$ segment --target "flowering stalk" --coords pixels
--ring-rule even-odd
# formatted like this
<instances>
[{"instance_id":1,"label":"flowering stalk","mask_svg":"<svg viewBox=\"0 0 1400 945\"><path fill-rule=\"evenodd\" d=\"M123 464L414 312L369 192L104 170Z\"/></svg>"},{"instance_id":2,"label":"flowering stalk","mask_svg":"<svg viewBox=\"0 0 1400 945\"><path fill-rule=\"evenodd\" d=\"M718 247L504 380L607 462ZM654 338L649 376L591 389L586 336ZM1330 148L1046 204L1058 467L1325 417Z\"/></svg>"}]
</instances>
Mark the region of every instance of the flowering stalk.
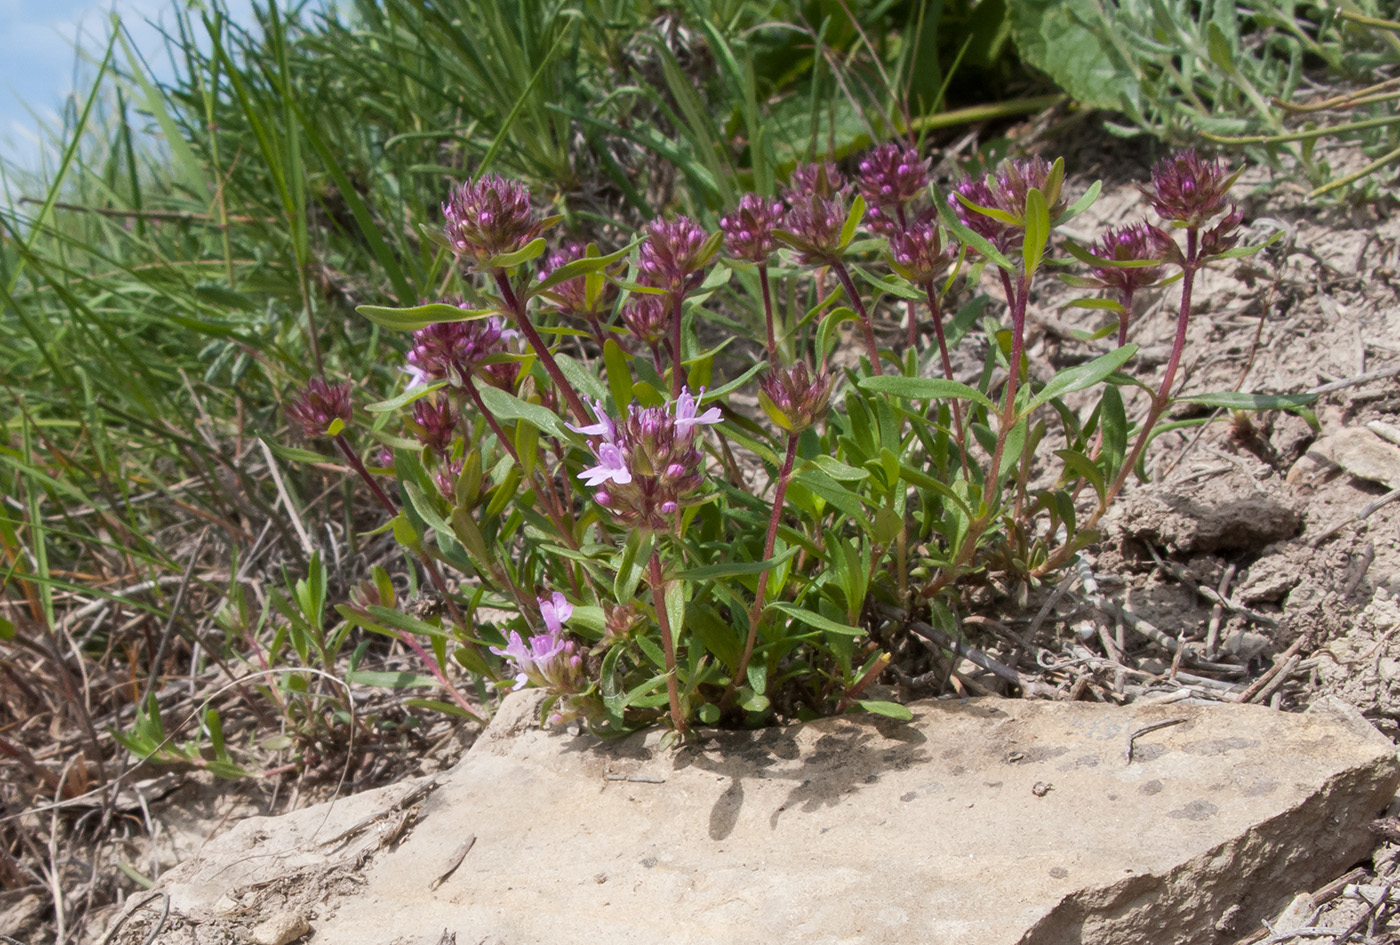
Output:
<instances>
[{"instance_id":1,"label":"flowering stalk","mask_svg":"<svg viewBox=\"0 0 1400 945\"><path fill-rule=\"evenodd\" d=\"M928 279L924 284L931 317L933 322L945 378L950 381L955 380L940 309L933 281ZM961 467L965 477L969 475L969 462L966 443L966 433L960 403L956 397L951 402ZM911 325L913 319L911 306Z\"/></svg>"},{"instance_id":2,"label":"flowering stalk","mask_svg":"<svg viewBox=\"0 0 1400 945\"><path fill-rule=\"evenodd\" d=\"M674 640L665 601L666 583L663 578L658 549L653 548L649 563L649 582L652 587L654 604L663 645L666 668L666 681L671 718L676 731L683 734L688 730L680 703Z\"/></svg>"},{"instance_id":3,"label":"flowering stalk","mask_svg":"<svg viewBox=\"0 0 1400 945\"><path fill-rule=\"evenodd\" d=\"M743 654L721 701L722 706L727 705L732 699L739 686L746 678L747 670L756 642L760 619L766 603L767 586L771 572L771 568L764 570L759 577L754 600L749 610L749 630ZM785 501L786 492L791 478L799 435L797 431L788 435L784 462L779 474L773 501L773 508L766 535L762 560L766 561L772 558Z\"/></svg>"},{"instance_id":4,"label":"flowering stalk","mask_svg":"<svg viewBox=\"0 0 1400 945\"><path fill-rule=\"evenodd\" d=\"M863 335L873 373L881 376L882 370L877 343L874 335L871 317L844 264L840 259L832 260L831 266L856 311L862 326Z\"/></svg>"},{"instance_id":5,"label":"flowering stalk","mask_svg":"<svg viewBox=\"0 0 1400 945\"><path fill-rule=\"evenodd\" d=\"M502 299L520 331L538 357L557 388L561 393L577 421L582 424L588 422L588 414L578 394L564 376L550 350L532 324L522 303L511 286L507 272L502 269L494 269L492 275Z\"/></svg>"}]
</instances>

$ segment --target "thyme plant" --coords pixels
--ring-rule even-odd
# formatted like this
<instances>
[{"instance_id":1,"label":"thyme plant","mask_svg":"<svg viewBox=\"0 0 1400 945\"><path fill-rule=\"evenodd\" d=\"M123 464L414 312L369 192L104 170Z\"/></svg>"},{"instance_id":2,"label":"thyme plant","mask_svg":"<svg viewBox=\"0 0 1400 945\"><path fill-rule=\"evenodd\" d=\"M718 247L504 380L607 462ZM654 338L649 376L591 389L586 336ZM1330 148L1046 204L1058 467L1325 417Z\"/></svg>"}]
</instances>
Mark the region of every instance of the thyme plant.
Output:
<instances>
[{"instance_id":1,"label":"thyme plant","mask_svg":"<svg viewBox=\"0 0 1400 945\"><path fill-rule=\"evenodd\" d=\"M605 735L664 721L679 734L698 723L744 725L859 710L907 718L903 706L862 697L887 666L903 619L926 619L956 640L966 587L993 571L1022 586L1051 579L1099 537L1099 522L1135 472L1173 403L1305 410L1304 396L1174 395L1198 273L1206 266L1257 250L1237 246L1243 214L1228 196L1239 173L1188 150L1161 161L1144 190L1157 218L1110 229L1088 247L1058 238L1056 229L1094 203L1099 185L1070 202L1062 161L1016 160L938 193L917 150L887 143L860 160L854 181L829 162L797 168L780 199L745 194L710 233L685 216L650 222L635 243L610 253L566 241L549 250L549 228L521 184L488 174L452 189L441 242L460 262L460 297L405 308L361 307L366 318L412 334L404 393L369 407L383 451L371 469L345 436L354 419L344 389L313 380L291 412L309 434L329 434L392 517L393 535L416 556L449 607L441 618L407 616L382 570L339 611L351 624L399 638L418 652L462 713L482 711L449 679L454 662L475 677L481 701L488 688L544 687L549 721L580 720ZM1066 281L1107 294L1079 303L1116 316L1094 337L1110 349L1036 384L1026 356L1026 326L1036 287L1053 267ZM1154 386L1128 372L1138 347L1129 341L1134 293L1171 283L1179 294L1175 341L1162 380ZM716 290L748 268L760 287L748 328L759 341L753 364L733 356L732 318L717 305ZM958 276L975 285L983 270L996 274L1006 302L999 318L983 296L950 316L944 305ZM881 344L875 312L903 304L899 350ZM960 380L952 350L984 339ZM850 322L856 346L843 351L841 326Z\"/></svg>"}]
</instances>

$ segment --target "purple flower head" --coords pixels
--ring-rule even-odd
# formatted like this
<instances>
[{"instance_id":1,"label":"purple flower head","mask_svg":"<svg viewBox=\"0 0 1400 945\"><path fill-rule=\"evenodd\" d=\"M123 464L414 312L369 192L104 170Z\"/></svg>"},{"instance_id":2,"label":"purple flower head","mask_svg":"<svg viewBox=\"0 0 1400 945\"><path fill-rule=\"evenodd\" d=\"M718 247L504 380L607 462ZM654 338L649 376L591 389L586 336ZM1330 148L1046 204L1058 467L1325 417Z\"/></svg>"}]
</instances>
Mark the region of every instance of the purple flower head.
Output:
<instances>
[{"instance_id":1,"label":"purple flower head","mask_svg":"<svg viewBox=\"0 0 1400 945\"><path fill-rule=\"evenodd\" d=\"M793 197L800 198L813 196L827 198L844 197L848 186L846 180L834 163L830 161L824 161L797 166L791 174L788 187L784 195L791 204Z\"/></svg>"},{"instance_id":2,"label":"purple flower head","mask_svg":"<svg viewBox=\"0 0 1400 945\"><path fill-rule=\"evenodd\" d=\"M600 418L599 422L575 431L603 438L591 444L597 463L578 474L588 486L596 488L595 501L608 508L623 525L663 530L670 526L670 519L688 496L702 485L702 455L696 441L697 427L720 422L721 414L717 407L698 413L697 399L686 387L672 404L655 407L629 406L627 416L615 424Z\"/></svg>"},{"instance_id":3,"label":"purple flower head","mask_svg":"<svg viewBox=\"0 0 1400 945\"><path fill-rule=\"evenodd\" d=\"M980 179L966 178L957 184L947 200L962 222L1004 252L1020 244L1023 237L1028 193L1035 188L1045 197L1051 222L1062 214L1066 205L1059 176L1051 164L1037 156L1029 159L1005 160L999 166L995 174ZM973 205L998 212L1020 222L1016 223L971 208L958 198L958 193Z\"/></svg>"},{"instance_id":4,"label":"purple flower head","mask_svg":"<svg viewBox=\"0 0 1400 945\"><path fill-rule=\"evenodd\" d=\"M813 425L826 413L834 380L824 369L812 373L805 362L799 361L789 368L777 367L760 381L760 402L772 420L788 432L799 432Z\"/></svg>"},{"instance_id":5,"label":"purple flower head","mask_svg":"<svg viewBox=\"0 0 1400 945\"><path fill-rule=\"evenodd\" d=\"M528 189L521 183L491 173L476 179L470 179L454 188L442 209L446 219L445 234L451 249L460 256L472 259L479 265L498 255L518 251L535 238L542 229L543 221L532 211Z\"/></svg>"},{"instance_id":6,"label":"purple flower head","mask_svg":"<svg viewBox=\"0 0 1400 945\"><path fill-rule=\"evenodd\" d=\"M1000 250L1005 251L1014 241L1017 234L1007 223L971 208L968 204L991 209L997 209L995 196L986 179L969 176L957 182L947 197L948 204L963 225L987 240Z\"/></svg>"},{"instance_id":7,"label":"purple flower head","mask_svg":"<svg viewBox=\"0 0 1400 945\"><path fill-rule=\"evenodd\" d=\"M445 380L454 386L463 386L488 356L507 352L506 340L509 336L499 318L493 316L472 321L434 323L413 332L413 345L407 356L413 386ZM486 373L499 376L489 381L493 383L504 378L501 368L508 369L512 379L519 365L501 363L491 365L492 370ZM460 308L468 308L464 302L448 300L445 304L455 304Z\"/></svg>"},{"instance_id":8,"label":"purple flower head","mask_svg":"<svg viewBox=\"0 0 1400 945\"><path fill-rule=\"evenodd\" d=\"M657 346L666 338L671 327L672 314L666 304L665 296L643 292L632 292L623 305L620 315L622 321L632 335L649 347Z\"/></svg>"},{"instance_id":9,"label":"purple flower head","mask_svg":"<svg viewBox=\"0 0 1400 945\"><path fill-rule=\"evenodd\" d=\"M573 607L557 591L549 599L537 598L546 633L532 635L527 642L515 630L510 633L507 645L503 648L491 647L491 652L510 659L518 670L515 680L517 690L529 685L545 688L556 694L577 693L582 687L583 662L576 643L565 636L562 624L572 615Z\"/></svg>"},{"instance_id":10,"label":"purple flower head","mask_svg":"<svg viewBox=\"0 0 1400 945\"><path fill-rule=\"evenodd\" d=\"M1165 219L1177 222L1189 227L1198 227L1223 212L1227 205L1227 194L1239 173L1231 173L1219 159L1204 159L1193 149L1185 149L1161 160L1153 168L1150 188L1141 188L1157 213Z\"/></svg>"},{"instance_id":11,"label":"purple flower head","mask_svg":"<svg viewBox=\"0 0 1400 945\"><path fill-rule=\"evenodd\" d=\"M839 198L828 198L814 195L801 198L789 195L790 209L787 216L787 228L793 236L787 240L795 250L800 263L816 265L828 264L839 258L842 248L842 232L848 212L845 202Z\"/></svg>"},{"instance_id":12,"label":"purple flower head","mask_svg":"<svg viewBox=\"0 0 1400 945\"><path fill-rule=\"evenodd\" d=\"M766 262L777 244L771 231L782 222L785 210L783 202L748 193L742 196L738 205L733 211L720 219L720 226L725 234L725 244L728 251L735 258L755 263Z\"/></svg>"},{"instance_id":13,"label":"purple flower head","mask_svg":"<svg viewBox=\"0 0 1400 945\"><path fill-rule=\"evenodd\" d=\"M1163 264L1180 256L1175 243L1166 232L1144 221L1120 227L1112 227L1105 231L1090 249L1091 254L1101 259L1122 262L1159 261ZM1129 300L1136 289L1155 283L1163 277L1164 264L1146 267L1096 266L1091 269L1093 279L1103 288L1117 290L1121 297Z\"/></svg>"},{"instance_id":14,"label":"purple flower head","mask_svg":"<svg viewBox=\"0 0 1400 945\"><path fill-rule=\"evenodd\" d=\"M1029 159L1005 160L999 165L992 190L996 206L1015 217L1021 218L1025 216L1027 195L1031 189L1038 189L1045 198L1048 206L1050 219L1054 220L1065 210L1060 182L1052 176L1053 166L1037 155Z\"/></svg>"},{"instance_id":15,"label":"purple flower head","mask_svg":"<svg viewBox=\"0 0 1400 945\"><path fill-rule=\"evenodd\" d=\"M924 193L929 183L928 162L920 158L917 149L888 142L878 146L862 159L859 166L858 187L872 213L868 223L878 232L887 233L898 228L903 209L908 203Z\"/></svg>"},{"instance_id":16,"label":"purple flower head","mask_svg":"<svg viewBox=\"0 0 1400 945\"><path fill-rule=\"evenodd\" d=\"M699 283L701 273L710 260L706 251L707 235L695 222L684 216L679 216L670 221L655 219L645 227L647 238L640 248L638 266L644 280L649 284L664 289L673 296L683 294Z\"/></svg>"},{"instance_id":17,"label":"purple flower head","mask_svg":"<svg viewBox=\"0 0 1400 945\"><path fill-rule=\"evenodd\" d=\"M286 407L288 418L300 427L305 437L314 438L325 435L329 427L338 420L344 425L348 425L352 417L351 383L347 382L330 383L321 378L312 378L307 384Z\"/></svg>"},{"instance_id":18,"label":"purple flower head","mask_svg":"<svg viewBox=\"0 0 1400 945\"><path fill-rule=\"evenodd\" d=\"M905 228L892 234L889 238L891 260L902 276L919 285L934 281L941 277L957 258L956 245L944 245L941 232L931 213L911 223Z\"/></svg>"},{"instance_id":19,"label":"purple flower head","mask_svg":"<svg viewBox=\"0 0 1400 945\"><path fill-rule=\"evenodd\" d=\"M425 397L414 402L412 421L410 429L417 440L437 453L443 453L448 450L456 436L457 415L450 400L444 397Z\"/></svg>"}]
</instances>

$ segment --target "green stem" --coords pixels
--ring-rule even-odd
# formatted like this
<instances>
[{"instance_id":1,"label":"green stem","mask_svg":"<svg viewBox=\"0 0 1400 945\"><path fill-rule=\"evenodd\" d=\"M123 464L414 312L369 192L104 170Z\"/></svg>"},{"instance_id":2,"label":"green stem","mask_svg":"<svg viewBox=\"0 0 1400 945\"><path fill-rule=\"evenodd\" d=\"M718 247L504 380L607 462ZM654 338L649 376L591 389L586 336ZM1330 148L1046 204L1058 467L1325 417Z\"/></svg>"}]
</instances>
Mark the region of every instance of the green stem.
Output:
<instances>
[{"instance_id":1,"label":"green stem","mask_svg":"<svg viewBox=\"0 0 1400 945\"><path fill-rule=\"evenodd\" d=\"M721 701L721 705L727 704L740 684L746 679L747 668L751 660L766 599L767 588L772 568L767 568L760 574L753 603L749 612L749 630L742 657ZM793 431L788 437L784 461L776 485L772 512L766 536L762 561L769 561L773 555L787 490L791 477L799 434Z\"/></svg>"},{"instance_id":2,"label":"green stem","mask_svg":"<svg viewBox=\"0 0 1400 945\"><path fill-rule=\"evenodd\" d=\"M673 724L676 731L683 734L687 728L685 718L680 705L674 642L665 600L665 584L659 558L659 549L653 548L649 563L649 579L653 592L653 601L662 638L667 674L666 678L669 705Z\"/></svg>"}]
</instances>

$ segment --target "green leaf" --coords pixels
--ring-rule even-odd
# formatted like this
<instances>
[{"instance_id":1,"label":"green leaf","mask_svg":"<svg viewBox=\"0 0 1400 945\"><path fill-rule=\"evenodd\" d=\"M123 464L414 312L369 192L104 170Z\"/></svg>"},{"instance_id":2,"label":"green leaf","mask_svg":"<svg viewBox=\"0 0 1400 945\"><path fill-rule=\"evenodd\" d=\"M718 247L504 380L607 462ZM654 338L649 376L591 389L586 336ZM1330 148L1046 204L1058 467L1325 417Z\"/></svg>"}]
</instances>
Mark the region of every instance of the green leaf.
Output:
<instances>
[{"instance_id":1,"label":"green leaf","mask_svg":"<svg viewBox=\"0 0 1400 945\"><path fill-rule=\"evenodd\" d=\"M526 298L546 291L558 285L578 277L601 271L613 263L622 259L643 240L638 239L619 250L605 256L589 256L569 262L552 271L549 275L532 286L525 295Z\"/></svg>"},{"instance_id":2,"label":"green leaf","mask_svg":"<svg viewBox=\"0 0 1400 945\"><path fill-rule=\"evenodd\" d=\"M607 383L616 407L620 411L624 411L631 402L634 381L628 366L628 358L616 340L608 337L603 346L603 357L607 375Z\"/></svg>"},{"instance_id":3,"label":"green leaf","mask_svg":"<svg viewBox=\"0 0 1400 945\"><path fill-rule=\"evenodd\" d=\"M1142 97L1137 73L1121 52L1114 25L1107 19L1103 5L1094 0L1019 0L1006 6L1011 35L1020 56L1029 64L1046 73L1063 89L1079 102L1092 107L1116 111L1121 110L1124 99L1136 106Z\"/></svg>"},{"instance_id":4,"label":"green leaf","mask_svg":"<svg viewBox=\"0 0 1400 945\"><path fill-rule=\"evenodd\" d=\"M750 562L721 562L680 571L675 575L680 581L701 582L720 578L761 573L770 569L793 557L800 550L800 546L793 546L770 559Z\"/></svg>"},{"instance_id":5,"label":"green leaf","mask_svg":"<svg viewBox=\"0 0 1400 945\"><path fill-rule=\"evenodd\" d=\"M397 689L415 687L434 687L438 685L437 681L433 676L406 672L374 671L357 670L346 674L345 681L352 683L356 683L378 688L390 688Z\"/></svg>"},{"instance_id":6,"label":"green leaf","mask_svg":"<svg viewBox=\"0 0 1400 945\"><path fill-rule=\"evenodd\" d=\"M1086 389L1106 379L1138 352L1137 344L1128 344L1091 361L1059 372L1026 406L1020 415L1024 416L1050 400L1072 392Z\"/></svg>"},{"instance_id":7,"label":"green leaf","mask_svg":"<svg viewBox=\"0 0 1400 945\"><path fill-rule=\"evenodd\" d=\"M815 612L793 604L784 602L773 602L765 609L781 612L806 625L822 631L850 637L865 636L865 630L835 621Z\"/></svg>"},{"instance_id":8,"label":"green leaf","mask_svg":"<svg viewBox=\"0 0 1400 945\"><path fill-rule=\"evenodd\" d=\"M860 481L869 478L870 473L866 470L848 465L832 457L822 454L806 462L805 466L813 466L840 482Z\"/></svg>"},{"instance_id":9,"label":"green leaf","mask_svg":"<svg viewBox=\"0 0 1400 945\"><path fill-rule=\"evenodd\" d=\"M368 405L365 409L372 413L386 413L395 411L426 396L446 386L446 382L442 381L433 384L416 387L411 387L395 397Z\"/></svg>"},{"instance_id":10,"label":"green leaf","mask_svg":"<svg viewBox=\"0 0 1400 945\"><path fill-rule=\"evenodd\" d=\"M1235 410L1259 410L1279 409L1297 412L1316 402L1318 395L1306 393L1292 394L1265 394L1234 392L1210 393L1185 395L1174 398L1172 403L1190 403L1211 407Z\"/></svg>"},{"instance_id":11,"label":"green leaf","mask_svg":"<svg viewBox=\"0 0 1400 945\"><path fill-rule=\"evenodd\" d=\"M498 314L495 309L467 310L445 303L432 303L424 305L402 308L367 305L356 306L356 311L374 323L393 330L416 330L435 323L478 320Z\"/></svg>"},{"instance_id":12,"label":"green leaf","mask_svg":"<svg viewBox=\"0 0 1400 945\"><path fill-rule=\"evenodd\" d=\"M1055 451L1055 455L1065 463L1066 469L1088 482L1094 489L1101 500L1105 494L1106 488L1103 475L1095 463L1084 454L1075 450L1061 449Z\"/></svg>"},{"instance_id":13,"label":"green leaf","mask_svg":"<svg viewBox=\"0 0 1400 945\"><path fill-rule=\"evenodd\" d=\"M524 420L532 424L542 431L560 439L566 438L566 432L562 422L554 413L541 405L529 403L503 390L490 386L480 386L479 391L483 404L498 420Z\"/></svg>"},{"instance_id":14,"label":"green leaf","mask_svg":"<svg viewBox=\"0 0 1400 945\"><path fill-rule=\"evenodd\" d=\"M1050 232L1050 219L1045 195L1037 188L1032 188L1027 192L1024 236L1022 250L1025 278L1030 279L1038 269L1042 260L1048 243Z\"/></svg>"},{"instance_id":15,"label":"green leaf","mask_svg":"<svg viewBox=\"0 0 1400 945\"><path fill-rule=\"evenodd\" d=\"M913 718L911 710L901 704L887 701L873 700L857 700L857 704L867 712L903 721L909 721Z\"/></svg>"},{"instance_id":16,"label":"green leaf","mask_svg":"<svg viewBox=\"0 0 1400 945\"><path fill-rule=\"evenodd\" d=\"M1208 53L1211 60L1219 69L1227 75L1234 75L1236 70L1233 52L1229 42L1221 28L1215 21L1210 21L1206 27Z\"/></svg>"},{"instance_id":17,"label":"green leaf","mask_svg":"<svg viewBox=\"0 0 1400 945\"><path fill-rule=\"evenodd\" d=\"M337 458L305 449L283 446L264 438L260 438L277 457L289 462L302 463L339 463Z\"/></svg>"},{"instance_id":18,"label":"green leaf","mask_svg":"<svg viewBox=\"0 0 1400 945\"><path fill-rule=\"evenodd\" d=\"M885 393L909 399L927 400L938 399L959 399L972 401L993 411L996 406L981 392L967 385L945 379L882 375L863 378L858 385L861 389L877 393Z\"/></svg>"},{"instance_id":19,"label":"green leaf","mask_svg":"<svg viewBox=\"0 0 1400 945\"><path fill-rule=\"evenodd\" d=\"M490 259L484 264L483 269L510 269L536 258L544 253L547 247L547 243L544 237L537 237L527 245L516 251L499 255Z\"/></svg>"},{"instance_id":20,"label":"green leaf","mask_svg":"<svg viewBox=\"0 0 1400 945\"><path fill-rule=\"evenodd\" d=\"M856 194L842 228L840 236L839 248L843 250L850 244L860 223L863 218L866 207L863 196Z\"/></svg>"}]
</instances>

